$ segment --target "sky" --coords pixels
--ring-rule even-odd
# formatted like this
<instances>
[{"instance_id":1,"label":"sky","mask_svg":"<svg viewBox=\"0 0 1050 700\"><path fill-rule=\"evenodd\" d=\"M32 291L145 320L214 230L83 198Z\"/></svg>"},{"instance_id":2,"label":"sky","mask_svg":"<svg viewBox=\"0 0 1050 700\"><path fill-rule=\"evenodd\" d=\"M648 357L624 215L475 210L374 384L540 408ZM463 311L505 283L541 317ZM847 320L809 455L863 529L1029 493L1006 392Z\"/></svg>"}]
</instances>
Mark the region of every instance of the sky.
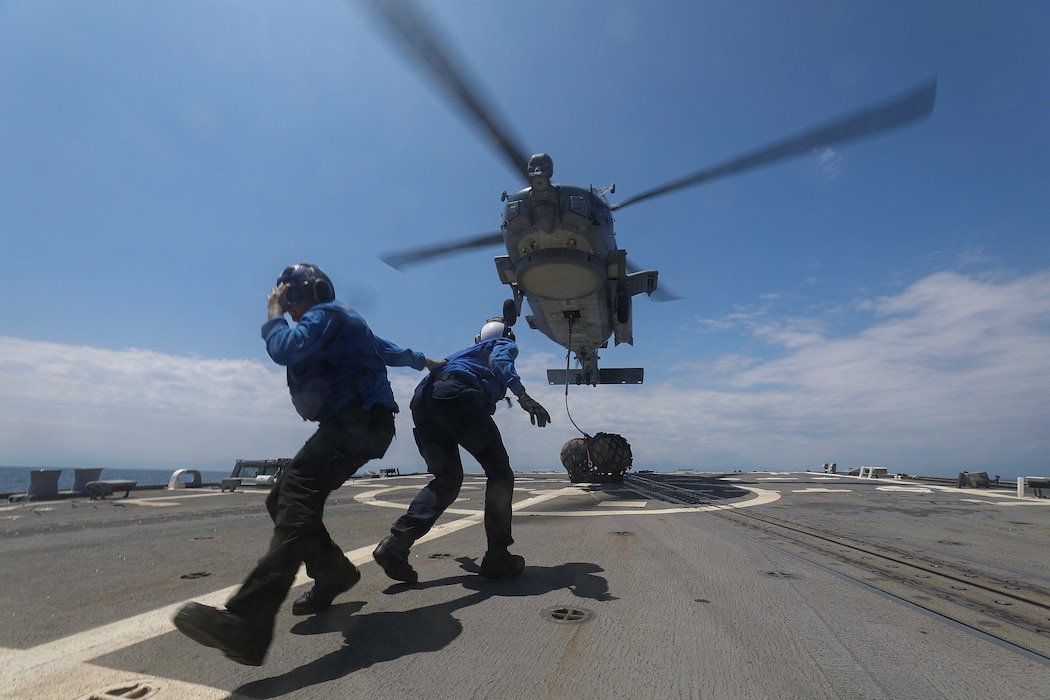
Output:
<instances>
[{"instance_id":1,"label":"sky","mask_svg":"<svg viewBox=\"0 0 1050 700\"><path fill-rule=\"evenodd\" d=\"M1050 472L1050 90L1050 5L1045 0L733 1L436 0L419 3L525 148L553 156L556 183L617 187L612 202L883 100L936 76L939 90L932 117L913 125L644 202L616 214L617 244L682 299L667 304L635 297L634 343L600 351L604 367L645 367L643 386L547 386L545 368L565 368L565 350L521 325L519 372L529 393L551 411L552 425L536 429L521 408L501 406L495 415L516 470L561 469L558 450L579 431L621 433L631 442L635 469L772 470L885 465L893 473L954 475L963 469L1012 476ZM520 189L522 181L415 64L396 48L364 1L190 0L0 0L0 235L7 303L0 305L0 465L226 469L236 460L292 456L313 429L290 406L282 368L270 362L260 335L268 293L282 267L301 260L319 264L378 335L435 358L464 348L506 297L489 248L397 271L378 260L381 253L498 230L503 192ZM400 406L397 438L380 466L421 469L406 407L421 373L396 367L389 374Z\"/></svg>"}]
</instances>

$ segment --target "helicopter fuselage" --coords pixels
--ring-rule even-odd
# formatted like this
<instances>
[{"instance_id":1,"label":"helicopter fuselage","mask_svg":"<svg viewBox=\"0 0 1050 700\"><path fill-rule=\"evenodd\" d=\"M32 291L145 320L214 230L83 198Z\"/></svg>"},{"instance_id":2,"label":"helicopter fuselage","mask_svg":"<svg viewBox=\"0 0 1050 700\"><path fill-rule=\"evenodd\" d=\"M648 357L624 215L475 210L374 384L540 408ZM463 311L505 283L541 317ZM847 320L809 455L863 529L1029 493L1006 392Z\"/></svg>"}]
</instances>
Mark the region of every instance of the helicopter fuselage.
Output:
<instances>
[{"instance_id":1,"label":"helicopter fuselage","mask_svg":"<svg viewBox=\"0 0 1050 700\"><path fill-rule=\"evenodd\" d=\"M501 229L508 255L496 257L496 265L502 282L509 285L514 292L515 312L520 313L522 299L527 300L531 313L525 317L528 325L575 354L580 372L574 375L577 382L587 384L610 383L616 379L602 380L598 368L598 349L606 346L611 335L616 345L623 343L633 344L631 298L638 293L652 293L657 287L657 272L652 270L628 273L625 251L616 247L612 212L602 191L535 180L532 185L512 195L504 195L505 204Z\"/></svg>"}]
</instances>

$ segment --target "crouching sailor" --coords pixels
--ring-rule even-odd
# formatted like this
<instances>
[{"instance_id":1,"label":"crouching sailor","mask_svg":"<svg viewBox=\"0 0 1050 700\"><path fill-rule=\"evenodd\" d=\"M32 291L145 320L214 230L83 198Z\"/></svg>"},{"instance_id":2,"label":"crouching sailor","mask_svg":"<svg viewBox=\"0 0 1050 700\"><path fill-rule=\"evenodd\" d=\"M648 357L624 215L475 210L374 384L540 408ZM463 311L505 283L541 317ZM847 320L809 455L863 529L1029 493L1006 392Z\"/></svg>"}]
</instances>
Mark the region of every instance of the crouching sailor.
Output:
<instances>
[{"instance_id":1,"label":"crouching sailor","mask_svg":"<svg viewBox=\"0 0 1050 700\"><path fill-rule=\"evenodd\" d=\"M487 548L480 569L480 576L492 579L515 577L524 570L524 557L509 553L508 547L512 544L511 523L514 476L498 427L492 417L497 403L504 398L508 389L515 394L521 407L529 413L533 424L541 428L551 421L548 412L526 393L514 364L518 350L512 330L500 318L489 319L475 339L475 344L448 357L439 371L432 371L417 387L410 405L417 445L433 479L418 493L406 512L391 526L391 533L374 549L373 557L391 579L413 583L419 578L407 558L411 545L430 530L441 515L458 497L464 476L460 445L477 460L486 474L484 513Z\"/></svg>"}]
</instances>

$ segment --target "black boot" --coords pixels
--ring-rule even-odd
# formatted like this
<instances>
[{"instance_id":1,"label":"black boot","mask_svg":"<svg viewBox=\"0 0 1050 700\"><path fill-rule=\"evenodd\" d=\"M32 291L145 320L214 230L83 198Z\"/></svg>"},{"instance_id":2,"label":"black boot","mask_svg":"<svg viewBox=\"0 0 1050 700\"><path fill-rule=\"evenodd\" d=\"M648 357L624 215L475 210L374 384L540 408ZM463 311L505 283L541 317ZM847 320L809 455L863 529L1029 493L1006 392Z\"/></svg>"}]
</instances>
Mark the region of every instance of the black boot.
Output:
<instances>
[{"instance_id":1,"label":"black boot","mask_svg":"<svg viewBox=\"0 0 1050 700\"><path fill-rule=\"evenodd\" d=\"M272 638L272 624L265 626L254 623L231 612L196 603L189 603L179 610L173 620L175 625L182 633L202 645L219 649L229 658L238 663L259 667L263 662Z\"/></svg>"},{"instance_id":2,"label":"black boot","mask_svg":"<svg viewBox=\"0 0 1050 700\"><path fill-rule=\"evenodd\" d=\"M418 581L418 575L408 561L408 554L411 542L392 534L382 540L373 552L374 559L391 579L413 584Z\"/></svg>"},{"instance_id":3,"label":"black boot","mask_svg":"<svg viewBox=\"0 0 1050 700\"><path fill-rule=\"evenodd\" d=\"M506 548L490 549L484 556L480 570L480 576L490 579L512 578L521 574L524 570L525 562L522 556L510 554Z\"/></svg>"},{"instance_id":4,"label":"black boot","mask_svg":"<svg viewBox=\"0 0 1050 700\"><path fill-rule=\"evenodd\" d=\"M330 607L335 597L349 590L361 580L360 570L347 560L347 567L338 579L324 582L316 581L313 587L293 602L292 607L292 614L296 616L317 614Z\"/></svg>"}]
</instances>

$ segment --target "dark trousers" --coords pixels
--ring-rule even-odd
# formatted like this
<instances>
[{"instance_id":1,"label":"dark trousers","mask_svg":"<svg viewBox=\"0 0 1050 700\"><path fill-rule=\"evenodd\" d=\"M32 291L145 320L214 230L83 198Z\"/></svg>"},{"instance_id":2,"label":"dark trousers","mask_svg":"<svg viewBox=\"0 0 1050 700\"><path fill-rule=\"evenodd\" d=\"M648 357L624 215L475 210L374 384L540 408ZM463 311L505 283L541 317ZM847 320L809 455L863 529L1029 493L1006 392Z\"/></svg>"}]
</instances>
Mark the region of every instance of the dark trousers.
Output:
<instances>
[{"instance_id":1,"label":"dark trousers","mask_svg":"<svg viewBox=\"0 0 1050 700\"><path fill-rule=\"evenodd\" d=\"M388 408L377 406L366 412L353 405L342 410L332 419L322 423L278 478L266 500L266 506L275 526L267 553L261 558L240 589L226 604L227 609L258 624L272 627L275 616L292 585L300 565L305 563L309 575L321 586L348 570L350 565L342 551L332 540L322 521L324 505L331 492L339 487L370 459L383 457L394 435L394 416Z\"/></svg>"},{"instance_id":2,"label":"dark trousers","mask_svg":"<svg viewBox=\"0 0 1050 700\"><path fill-rule=\"evenodd\" d=\"M414 541L428 532L442 514L458 497L464 476L460 445L479 462L487 477L484 507L484 522L489 550L504 549L512 544L511 523L514 476L500 433L478 391L453 379L426 382L419 387L410 405L415 427L413 432L421 455L434 479L418 493L405 514L394 523L390 531L398 537Z\"/></svg>"}]
</instances>

